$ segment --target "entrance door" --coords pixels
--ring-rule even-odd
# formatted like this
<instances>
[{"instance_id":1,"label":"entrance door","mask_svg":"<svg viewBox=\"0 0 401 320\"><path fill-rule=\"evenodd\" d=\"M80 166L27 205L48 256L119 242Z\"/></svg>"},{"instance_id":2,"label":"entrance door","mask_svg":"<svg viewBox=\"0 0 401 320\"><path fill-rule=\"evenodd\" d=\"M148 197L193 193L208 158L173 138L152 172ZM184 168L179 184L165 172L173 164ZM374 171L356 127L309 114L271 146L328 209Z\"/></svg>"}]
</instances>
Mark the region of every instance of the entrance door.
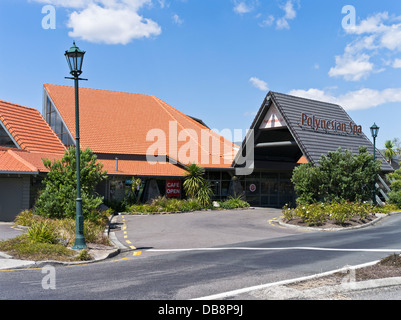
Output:
<instances>
[{"instance_id":1,"label":"entrance door","mask_svg":"<svg viewBox=\"0 0 401 320\"><path fill-rule=\"evenodd\" d=\"M279 174L277 173L261 173L261 206L277 207L279 203L278 201L279 199L279 187L278 178Z\"/></svg>"}]
</instances>

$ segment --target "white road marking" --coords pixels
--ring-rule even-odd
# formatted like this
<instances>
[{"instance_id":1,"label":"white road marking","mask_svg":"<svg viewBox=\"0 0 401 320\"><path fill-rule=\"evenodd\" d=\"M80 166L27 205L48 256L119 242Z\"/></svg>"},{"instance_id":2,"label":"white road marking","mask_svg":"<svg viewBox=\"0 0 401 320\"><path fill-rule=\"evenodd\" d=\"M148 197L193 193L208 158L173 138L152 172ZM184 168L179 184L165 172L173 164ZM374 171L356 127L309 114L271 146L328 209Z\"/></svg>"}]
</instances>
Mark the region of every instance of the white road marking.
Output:
<instances>
[{"instance_id":1,"label":"white road marking","mask_svg":"<svg viewBox=\"0 0 401 320\"><path fill-rule=\"evenodd\" d=\"M318 278L330 275L334 273L343 272L348 270L353 269L361 268L373 265L380 261L374 261L367 263L363 264L354 266L346 266L342 268L318 274L297 278L293 279L278 281L279 282L270 283L239 289L221 293L193 299L190 300L213 300L226 298L236 296L240 294L249 293L249 292L264 289L270 287L282 285Z\"/></svg>"},{"instance_id":2,"label":"white road marking","mask_svg":"<svg viewBox=\"0 0 401 320\"><path fill-rule=\"evenodd\" d=\"M292 250L299 250L322 251L328 251L349 252L389 252L393 253L397 252L401 252L401 249L393 248L395 249L374 249L352 248L331 248L309 247L290 247L266 248L244 247L224 247L222 248L194 248L172 249L150 249L146 251L151 252L179 252L202 251L228 251L232 250L247 251L269 251Z\"/></svg>"}]
</instances>

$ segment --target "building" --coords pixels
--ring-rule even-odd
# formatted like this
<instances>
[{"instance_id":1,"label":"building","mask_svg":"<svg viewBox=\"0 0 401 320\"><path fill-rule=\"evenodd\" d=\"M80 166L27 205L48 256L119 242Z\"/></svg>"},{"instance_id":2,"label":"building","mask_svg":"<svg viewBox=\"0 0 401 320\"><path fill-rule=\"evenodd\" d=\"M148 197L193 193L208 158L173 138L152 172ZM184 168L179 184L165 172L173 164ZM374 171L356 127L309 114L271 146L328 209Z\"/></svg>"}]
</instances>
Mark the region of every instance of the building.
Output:
<instances>
[{"instance_id":1,"label":"building","mask_svg":"<svg viewBox=\"0 0 401 320\"><path fill-rule=\"evenodd\" d=\"M362 127L356 124L341 106L334 104L307 99L274 92L269 92L263 102L251 126L254 136L250 144L248 136L244 141L233 164L234 167L238 166L237 162L244 148L249 148L252 143L254 159L254 169L252 174L242 178L247 201L254 205L280 207L287 203L294 203L295 196L290 178L294 167L300 163L309 163L316 165L321 156L336 151L340 146L343 150L347 149L358 154L360 146L365 146L369 152L373 154L373 145L363 132ZM380 152L376 150L377 159L381 160L383 173L393 171L393 168L389 165Z\"/></svg>"},{"instance_id":2,"label":"building","mask_svg":"<svg viewBox=\"0 0 401 320\"><path fill-rule=\"evenodd\" d=\"M37 191L40 186L40 182L48 171L43 164L42 159L47 158L53 160L61 158L66 148L56 135L48 125L38 110L2 101L0 101L0 221L10 221L14 219L15 215L24 209L32 207Z\"/></svg>"},{"instance_id":3,"label":"building","mask_svg":"<svg viewBox=\"0 0 401 320\"><path fill-rule=\"evenodd\" d=\"M103 90L80 88L80 118L81 148L89 147L96 155L108 173L109 179L98 186L98 192L110 201L121 201L125 194L125 188L133 177L143 179L142 201L161 195L183 197L182 183L187 165L194 162L205 168L206 178L210 181L214 194L214 199L223 199L230 195L244 195L247 201L256 206L279 207L289 202L294 203L295 196L291 180L292 170L302 162L316 164L321 155L341 147L357 153L359 146L366 146L371 153L373 146L360 127L354 123L341 106L270 92L266 96L241 146L237 146L208 128L201 120L184 114L155 96ZM45 158L52 160L60 159L67 147L75 144L75 99L73 87L43 84L43 116L35 109L0 101L0 221L12 220L21 210L32 207L41 181L48 172L41 160ZM383 173L393 170L378 151L377 156L382 162Z\"/></svg>"},{"instance_id":4,"label":"building","mask_svg":"<svg viewBox=\"0 0 401 320\"><path fill-rule=\"evenodd\" d=\"M125 182L134 176L145 181L144 201L159 194L166 194L166 184L180 184L185 174L185 166L195 161L207 170L207 175L211 180L216 198L227 196L229 183L233 172L232 163L238 147L211 130L201 121L184 114L156 97L148 95L92 89L80 88L80 120L81 148L90 147L109 174L110 179L99 187L99 191L108 200L123 200ZM48 123L59 137L67 146L75 143L75 99L73 87L45 84L43 112ZM174 196L182 196L182 187Z\"/></svg>"}]
</instances>

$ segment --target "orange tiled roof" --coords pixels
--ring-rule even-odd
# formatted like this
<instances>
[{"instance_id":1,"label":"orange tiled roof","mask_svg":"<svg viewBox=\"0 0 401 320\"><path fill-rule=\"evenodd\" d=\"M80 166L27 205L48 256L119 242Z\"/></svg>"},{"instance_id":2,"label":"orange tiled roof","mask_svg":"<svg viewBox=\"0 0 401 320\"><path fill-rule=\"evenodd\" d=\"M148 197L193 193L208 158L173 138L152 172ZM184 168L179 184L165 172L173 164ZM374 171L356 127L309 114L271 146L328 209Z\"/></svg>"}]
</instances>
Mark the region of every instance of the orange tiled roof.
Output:
<instances>
[{"instance_id":1,"label":"orange tiled roof","mask_svg":"<svg viewBox=\"0 0 401 320\"><path fill-rule=\"evenodd\" d=\"M193 119L172 107L163 101L151 95L146 95L84 88L80 88L79 94L80 102L80 124L81 148L90 147L94 153L123 154L137 154L142 155L149 154L149 147L154 145L158 139L147 135L154 129L165 134L166 150L158 149L153 154L166 155L184 164L188 164L194 161L204 167L230 167L236 153L235 145ZM72 135L75 137L75 99L73 87L45 84L44 87L51 98ZM212 149L212 139L216 139L218 148ZM177 135L173 133L176 127ZM209 141L209 149L206 141ZM194 156L188 159L188 155ZM169 143L172 138L173 143Z\"/></svg>"},{"instance_id":2,"label":"orange tiled roof","mask_svg":"<svg viewBox=\"0 0 401 320\"><path fill-rule=\"evenodd\" d=\"M65 154L60 154L36 152L30 152L20 149L0 147L0 173L30 174L46 173L50 171L43 165L43 159L50 159L51 161L60 160ZM146 161L134 160L118 160L118 171L116 171L116 160L98 159L98 162L103 163L103 170L106 170L108 174L113 175L136 176L179 177L184 176L185 171L179 167L168 162L164 164L160 163L154 163L152 164Z\"/></svg>"},{"instance_id":3,"label":"orange tiled roof","mask_svg":"<svg viewBox=\"0 0 401 320\"><path fill-rule=\"evenodd\" d=\"M176 177L183 177L186 171L177 166L168 162L164 163L150 163L146 161L134 160L118 160L118 171L116 171L116 160L100 159L97 161L103 164L103 170L106 170L108 174L112 175L139 176Z\"/></svg>"},{"instance_id":4,"label":"orange tiled roof","mask_svg":"<svg viewBox=\"0 0 401 320\"><path fill-rule=\"evenodd\" d=\"M35 152L28 152L24 150L17 149L11 148L0 148L0 173L25 173L36 174L40 172L50 172L43 164L43 159L50 159L51 161L58 160L62 158L64 154L45 153Z\"/></svg>"},{"instance_id":5,"label":"orange tiled roof","mask_svg":"<svg viewBox=\"0 0 401 320\"><path fill-rule=\"evenodd\" d=\"M47 123L38 110L32 108L26 107L3 101L0 101L0 121L1 121L17 143L21 149L31 151L58 153L64 153L65 147Z\"/></svg>"}]
</instances>

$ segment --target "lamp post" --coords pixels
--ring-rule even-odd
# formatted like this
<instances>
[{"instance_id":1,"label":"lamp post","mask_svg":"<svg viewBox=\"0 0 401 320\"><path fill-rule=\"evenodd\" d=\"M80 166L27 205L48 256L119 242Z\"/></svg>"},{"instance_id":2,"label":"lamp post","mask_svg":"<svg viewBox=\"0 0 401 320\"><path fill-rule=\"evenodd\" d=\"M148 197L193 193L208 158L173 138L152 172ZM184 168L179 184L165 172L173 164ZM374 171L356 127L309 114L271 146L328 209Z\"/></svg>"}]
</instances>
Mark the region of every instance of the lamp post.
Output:
<instances>
[{"instance_id":1,"label":"lamp post","mask_svg":"<svg viewBox=\"0 0 401 320\"><path fill-rule=\"evenodd\" d=\"M373 159L375 162L376 158L376 140L380 128L374 123L370 128L372 137L373 137ZM377 204L376 197L376 177L374 177L373 182L373 187L372 191L373 203L375 205Z\"/></svg>"},{"instance_id":2,"label":"lamp post","mask_svg":"<svg viewBox=\"0 0 401 320\"><path fill-rule=\"evenodd\" d=\"M67 77L65 78L74 80L75 88L75 111L76 133L76 171L77 187L76 210L76 234L74 246L72 248L76 250L81 250L87 248L84 235L84 219L82 209L81 187L80 170L80 145L79 122L79 91L78 80L88 80L79 78L82 72L82 65L85 52L81 50L76 46L74 42L72 47L64 53L67 60L70 70L70 74L74 77Z\"/></svg>"}]
</instances>

